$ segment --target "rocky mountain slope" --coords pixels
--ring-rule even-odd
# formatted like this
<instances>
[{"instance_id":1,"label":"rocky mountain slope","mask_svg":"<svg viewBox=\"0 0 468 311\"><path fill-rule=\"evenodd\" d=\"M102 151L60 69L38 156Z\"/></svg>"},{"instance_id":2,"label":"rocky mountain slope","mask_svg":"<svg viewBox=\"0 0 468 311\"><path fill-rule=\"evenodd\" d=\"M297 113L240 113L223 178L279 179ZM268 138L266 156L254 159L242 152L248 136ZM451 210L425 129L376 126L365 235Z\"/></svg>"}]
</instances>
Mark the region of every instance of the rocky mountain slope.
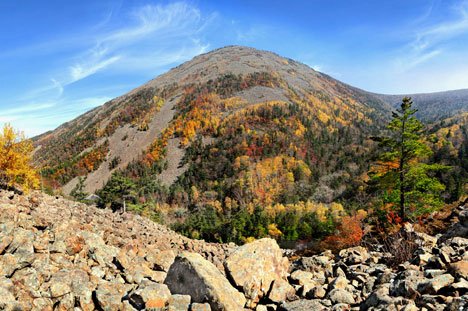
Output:
<instances>
[{"instance_id":1,"label":"rocky mountain slope","mask_svg":"<svg viewBox=\"0 0 468 311\"><path fill-rule=\"evenodd\" d=\"M447 232L434 237L413 231L408 225L402 234L414 236L415 248L410 260L395 267L389 265L393 258L386 247L374 245L372 250L361 247L345 249L334 255L328 250L319 255L288 260L273 239L262 239L239 247L190 240L148 220L135 215L116 213L35 192L27 196L0 190L0 310L233 310L284 310L289 311L316 310L465 310L468 306L468 210L465 205L455 210L449 218L452 224ZM401 243L401 252L407 251Z\"/></svg>"}]
</instances>

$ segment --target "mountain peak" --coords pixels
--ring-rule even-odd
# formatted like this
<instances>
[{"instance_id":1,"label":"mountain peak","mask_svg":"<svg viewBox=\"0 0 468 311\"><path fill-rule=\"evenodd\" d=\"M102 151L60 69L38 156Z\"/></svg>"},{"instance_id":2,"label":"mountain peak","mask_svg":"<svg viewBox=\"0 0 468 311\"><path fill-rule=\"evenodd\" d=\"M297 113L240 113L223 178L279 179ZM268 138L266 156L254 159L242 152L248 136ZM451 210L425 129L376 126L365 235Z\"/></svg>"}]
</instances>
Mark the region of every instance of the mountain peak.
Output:
<instances>
[{"instance_id":1,"label":"mountain peak","mask_svg":"<svg viewBox=\"0 0 468 311\"><path fill-rule=\"evenodd\" d=\"M312 80L318 73L308 66L288 58L282 57L272 52L260 50L251 47L234 45L220 48L211 51L194 57L194 58L172 69L168 72L150 81L144 86L157 87L173 83L190 83L194 81L201 83L215 79L220 75L226 74L245 75L257 72L273 72L286 77L289 83L297 83L293 77L295 74L306 80Z\"/></svg>"}]
</instances>

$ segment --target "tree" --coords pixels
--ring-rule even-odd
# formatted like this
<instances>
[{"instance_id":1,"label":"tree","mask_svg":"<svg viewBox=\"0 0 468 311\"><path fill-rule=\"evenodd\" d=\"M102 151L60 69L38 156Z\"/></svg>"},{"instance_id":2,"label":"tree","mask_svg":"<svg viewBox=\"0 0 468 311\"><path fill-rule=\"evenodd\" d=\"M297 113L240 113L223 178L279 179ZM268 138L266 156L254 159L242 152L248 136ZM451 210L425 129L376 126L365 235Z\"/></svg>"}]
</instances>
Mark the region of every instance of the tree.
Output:
<instances>
[{"instance_id":1,"label":"tree","mask_svg":"<svg viewBox=\"0 0 468 311\"><path fill-rule=\"evenodd\" d=\"M81 177L78 177L78 182L75 187L74 187L70 193L70 194L75 200L79 201L83 201L89 195L84 191L85 187L85 178Z\"/></svg>"},{"instance_id":2,"label":"tree","mask_svg":"<svg viewBox=\"0 0 468 311\"><path fill-rule=\"evenodd\" d=\"M15 130L7 123L0 134L0 186L5 185L11 187L18 187L25 191L27 191L32 188L37 188L39 185L38 175L32 164L32 158L33 146L31 141L25 138L24 134Z\"/></svg>"},{"instance_id":3,"label":"tree","mask_svg":"<svg viewBox=\"0 0 468 311\"><path fill-rule=\"evenodd\" d=\"M121 172L118 172L113 174L111 178L104 187L97 193L100 198L100 205L105 207L110 203L111 207L114 211L122 208L127 199L134 200L136 196L136 192L137 188L135 183L129 178L123 175Z\"/></svg>"},{"instance_id":4,"label":"tree","mask_svg":"<svg viewBox=\"0 0 468 311\"><path fill-rule=\"evenodd\" d=\"M423 142L423 124L413 116L418 111L412 108L412 98L404 97L400 109L392 113L392 119L387 128L389 132L389 136L373 138L378 142L382 151L379 156L377 163L373 166L370 173L371 181L385 192L386 203L397 206L399 210L399 216L402 222L408 220L408 207L412 212L412 216L417 216L433 210L442 204L440 193L446 188L434 177L434 173L438 171L448 169L447 165L429 164L422 162L432 154L431 149Z\"/></svg>"}]
</instances>

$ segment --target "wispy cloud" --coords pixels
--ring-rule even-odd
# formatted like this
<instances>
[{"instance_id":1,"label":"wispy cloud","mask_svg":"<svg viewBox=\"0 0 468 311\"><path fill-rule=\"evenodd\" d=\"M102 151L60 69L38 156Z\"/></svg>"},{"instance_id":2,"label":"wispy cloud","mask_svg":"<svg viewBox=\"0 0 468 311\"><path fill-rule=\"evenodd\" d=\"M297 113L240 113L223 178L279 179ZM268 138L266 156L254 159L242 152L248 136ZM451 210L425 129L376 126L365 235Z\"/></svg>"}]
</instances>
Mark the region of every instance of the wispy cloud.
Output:
<instances>
[{"instance_id":1,"label":"wispy cloud","mask_svg":"<svg viewBox=\"0 0 468 311\"><path fill-rule=\"evenodd\" d=\"M76 82L112 66L114 70L126 69L129 63L134 63L135 58L148 69L153 69L186 59L206 50L207 45L196 39L198 32L212 19L203 17L199 9L183 2L179 2L166 5L147 5L134 9L130 14L130 26L118 28L96 35L96 43L81 55L79 61L69 66L69 80L65 84Z\"/></svg>"},{"instance_id":2,"label":"wispy cloud","mask_svg":"<svg viewBox=\"0 0 468 311\"><path fill-rule=\"evenodd\" d=\"M90 59L83 63L74 64L70 68L70 74L71 78L70 83L78 81L87 77L101 70L118 61L122 57L118 56L113 56L106 59L102 59L94 60Z\"/></svg>"},{"instance_id":3,"label":"wispy cloud","mask_svg":"<svg viewBox=\"0 0 468 311\"><path fill-rule=\"evenodd\" d=\"M115 75L131 73L152 78L170 65L182 62L208 50L210 46L202 41L203 31L216 19L216 13L204 14L195 6L185 2L176 2L165 5L147 5L136 7L129 11L119 12L118 7L103 15L102 20L70 38L54 38L54 42L45 42L11 52L1 52L0 57L11 57L20 53L26 55L37 52L53 54L60 50L61 46L65 45L67 49L67 57L61 57L55 66L42 74L45 78L43 82L26 91L12 102L16 107L1 112L0 123L11 122L23 129L29 135L34 135L51 128L111 99L105 96L78 98L69 90L93 75L109 72Z\"/></svg>"},{"instance_id":4,"label":"wispy cloud","mask_svg":"<svg viewBox=\"0 0 468 311\"><path fill-rule=\"evenodd\" d=\"M434 24L422 26L415 26L416 29L410 42L406 45L402 51L403 56L400 56L396 61L396 65L402 71L407 71L440 55L444 52L444 44L450 40L468 33L468 0L458 2L454 7L452 7L451 13L444 21ZM429 16L433 9L433 3L431 3L428 10L423 15L423 17L418 19L422 24Z\"/></svg>"}]
</instances>

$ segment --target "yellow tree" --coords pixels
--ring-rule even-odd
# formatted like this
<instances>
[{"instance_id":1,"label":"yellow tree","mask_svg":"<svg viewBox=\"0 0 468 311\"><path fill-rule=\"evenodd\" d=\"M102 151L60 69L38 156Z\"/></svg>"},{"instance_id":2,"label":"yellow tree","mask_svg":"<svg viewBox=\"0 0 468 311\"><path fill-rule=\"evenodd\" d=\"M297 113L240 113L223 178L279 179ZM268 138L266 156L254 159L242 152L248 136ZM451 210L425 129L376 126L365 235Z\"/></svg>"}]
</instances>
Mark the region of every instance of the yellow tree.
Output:
<instances>
[{"instance_id":1,"label":"yellow tree","mask_svg":"<svg viewBox=\"0 0 468 311\"><path fill-rule=\"evenodd\" d=\"M31 163L32 157L33 146L31 141L25 138L24 134L14 130L12 126L7 123L0 134L0 185L4 185L16 187L20 187L22 190L27 191L32 188L37 188L39 185L39 181L37 173Z\"/></svg>"}]
</instances>

